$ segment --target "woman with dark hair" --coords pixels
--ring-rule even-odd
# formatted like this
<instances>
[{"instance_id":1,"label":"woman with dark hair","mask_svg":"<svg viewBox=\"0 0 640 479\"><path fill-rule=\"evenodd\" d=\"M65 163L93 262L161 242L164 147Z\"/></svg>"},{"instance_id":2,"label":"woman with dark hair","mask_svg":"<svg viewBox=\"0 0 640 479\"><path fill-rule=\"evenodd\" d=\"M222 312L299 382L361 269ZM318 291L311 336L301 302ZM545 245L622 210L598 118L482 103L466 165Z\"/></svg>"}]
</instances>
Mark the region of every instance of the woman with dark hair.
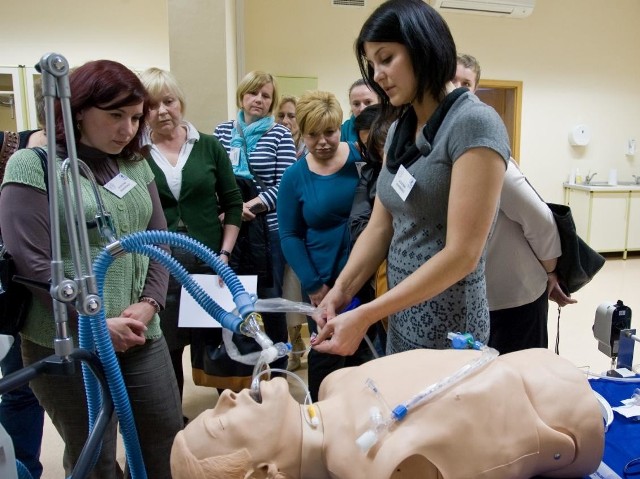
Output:
<instances>
[{"instance_id":1,"label":"woman with dark hair","mask_svg":"<svg viewBox=\"0 0 640 479\"><path fill-rule=\"evenodd\" d=\"M148 108L146 91L137 76L122 64L105 59L81 65L70 74L71 108L78 157L91 169L106 209L111 215L118 236L140 231L166 229L166 223L151 169L141 156L140 137ZM170 478L169 455L173 438L183 425L179 393L168 350L160 328L158 313L164 304L169 274L163 267L141 255L125 255L114 261L106 276L103 303L107 319L107 326L117 355L129 396L148 477ZM50 227L47 192L44 176L38 155L30 150L22 150L13 155L7 166L0 197L0 224L7 247L15 260L18 274L46 283L51 276ZM71 474L88 434L87 404L81 371L79 367L75 374L67 376L40 376L29 383L65 443L63 462L66 474ZM21 334L24 364L28 365L54 354L52 346L56 333L51 297L44 291L34 290L34 298ZM116 459L116 423L115 418L104 436L100 455L90 477L110 479L122 474ZM56 133L59 151L49 153L49 160L60 164L68 155L60 105L56 109ZM81 176L80 185L86 218L94 218L98 208L89 180ZM65 277L75 277L68 238L64 228L61 240ZM91 257L95 257L106 243L94 227L88 231ZM78 345L77 311L69 306L69 332ZM66 217L70 212L62 212L63 222L76 220Z\"/></svg>"},{"instance_id":2,"label":"woman with dark hair","mask_svg":"<svg viewBox=\"0 0 640 479\"><path fill-rule=\"evenodd\" d=\"M369 326L385 316L389 316L387 354L418 348L448 348L447 333L451 331L469 332L480 341L488 340L489 320L484 275L485 244L495 217L503 178L510 153L507 132L496 111L485 105L466 89L455 89L451 81L455 75L457 60L455 44L446 22L434 9L421 0L389 0L378 7L364 24L356 41L356 53L362 76L380 96L384 114L396 107L401 107L401 116L389 133L386 146L386 160L377 182L377 195L370 221L356 243L347 264L319 307L327 310L316 320L323 329L312 344L318 351L345 354L355 351ZM387 256L389 291L367 304L337 316L336 312L348 305L353 296L372 275Z\"/></svg>"},{"instance_id":3,"label":"woman with dark hair","mask_svg":"<svg viewBox=\"0 0 640 479\"><path fill-rule=\"evenodd\" d=\"M375 104L365 108L355 120L354 125L358 137L357 142L364 164L361 169L359 182L356 191L350 219L350 231L354 242L366 226L370 218L376 194L376 185L383 161L383 150L391 120L381 117L382 104Z\"/></svg>"},{"instance_id":4,"label":"woman with dark hair","mask_svg":"<svg viewBox=\"0 0 640 479\"><path fill-rule=\"evenodd\" d=\"M376 195L376 185L383 162L383 150L391 120L389 116L381 117L382 104L375 104L367 107L355 119L354 124L358 138L357 143L364 163L360 171L360 178L355 193L349 220L349 225L352 242L355 242L368 223L371 215ZM385 259L378 269L367 286L370 291L368 297L373 298L379 296L387 291L386 269L387 263ZM386 317L375 324L376 336L374 343L377 353L381 356L385 356L386 346L388 321Z\"/></svg>"},{"instance_id":5,"label":"woman with dark hair","mask_svg":"<svg viewBox=\"0 0 640 479\"><path fill-rule=\"evenodd\" d=\"M369 86L364 79L360 78L353 82L349 89L348 95L351 115L341 126L341 141L353 143L357 143L358 136L355 127L355 121L362 111L367 107L379 103L379 96Z\"/></svg>"}]
</instances>

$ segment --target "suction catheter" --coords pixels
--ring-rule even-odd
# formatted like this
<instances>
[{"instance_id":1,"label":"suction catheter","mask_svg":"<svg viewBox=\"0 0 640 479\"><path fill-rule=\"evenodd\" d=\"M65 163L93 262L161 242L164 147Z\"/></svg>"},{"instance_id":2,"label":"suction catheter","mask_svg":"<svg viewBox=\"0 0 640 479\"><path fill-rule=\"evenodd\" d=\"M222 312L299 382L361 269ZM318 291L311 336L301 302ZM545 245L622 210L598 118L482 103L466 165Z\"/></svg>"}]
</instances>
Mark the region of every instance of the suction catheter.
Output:
<instances>
[{"instance_id":1,"label":"suction catheter","mask_svg":"<svg viewBox=\"0 0 640 479\"><path fill-rule=\"evenodd\" d=\"M143 479L147 477L128 396L107 326L102 298L106 272L115 259L127 253L143 254L158 262L168 269L207 313L217 320L225 329L254 338L262 349L256 361L261 367L290 352L290 347L282 343L274 344L260 328L261 315L255 309L256 296L246 292L232 270L212 251L197 241L180 234L163 231L143 231L116 240L114 228L89 168L77 158L70 101L71 95L68 78L69 68L67 60L61 54L49 53L43 56L36 68L41 72L47 131L55 131L54 101L59 97L69 157L60 167L63 198L74 276L73 280L65 278L62 258L58 193L58 167L55 161L47 161L47 180L49 195L49 214L51 229L51 282L49 290L52 297L56 331L53 347L56 354L35 363L0 380L0 394L10 391L43 374L73 374L80 360L86 389L89 414L89 435L70 478L83 478L88 476L98 457L103 437L115 408L120 423L130 475L135 479ZM231 291L236 308L235 314L222 309L200 286L179 263L157 244L182 247L200 258L219 274ZM79 164L92 186L98 209L95 225L107 245L92 264L80 183ZM68 327L67 305L72 302L79 314L79 348L75 348ZM47 151L56 152L55 135L47 135ZM31 477L25 467L18 466L21 479Z\"/></svg>"},{"instance_id":2,"label":"suction catheter","mask_svg":"<svg viewBox=\"0 0 640 479\"><path fill-rule=\"evenodd\" d=\"M482 352L479 357L464 365L452 374L429 386L412 397L391 409L372 380L367 380L366 384L378 398L385 412L375 406L369 411L371 427L356 439L356 443L362 452L366 454L371 448L385 437L397 424L406 419L411 412L418 407L422 406L432 400L437 396L476 372L490 363L499 355L498 351L474 340L470 334L453 333L449 332L447 338L452 341L453 349L474 349Z\"/></svg>"}]
</instances>

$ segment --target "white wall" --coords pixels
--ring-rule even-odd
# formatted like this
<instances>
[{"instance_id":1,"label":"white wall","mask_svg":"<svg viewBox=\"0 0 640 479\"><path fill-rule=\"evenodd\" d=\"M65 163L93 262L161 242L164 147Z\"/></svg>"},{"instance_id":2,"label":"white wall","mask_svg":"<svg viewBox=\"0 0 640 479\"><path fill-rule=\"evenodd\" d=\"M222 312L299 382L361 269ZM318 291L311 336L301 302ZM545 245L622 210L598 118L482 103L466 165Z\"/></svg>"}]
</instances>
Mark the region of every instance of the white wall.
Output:
<instances>
[{"instance_id":1,"label":"white wall","mask_svg":"<svg viewBox=\"0 0 640 479\"><path fill-rule=\"evenodd\" d=\"M55 51L65 56L72 67L87 61L106 58L118 61L133 69L140 70L153 66L169 68L169 46L167 0L54 0L2 0L0 19L0 65L7 66L27 65L32 66L37 63L44 53Z\"/></svg>"},{"instance_id":2,"label":"white wall","mask_svg":"<svg viewBox=\"0 0 640 479\"><path fill-rule=\"evenodd\" d=\"M211 134L216 125L231 118L228 97L230 92L234 92L237 84L235 54L235 10L234 0L168 0L169 10L169 27L171 70L176 77L184 91L187 104L185 118L193 123L200 131ZM232 94L232 109L235 109L235 94Z\"/></svg>"},{"instance_id":3,"label":"white wall","mask_svg":"<svg viewBox=\"0 0 640 479\"><path fill-rule=\"evenodd\" d=\"M233 23L228 17L238 3L245 49L236 56L242 70L264 69L278 75L318 77L318 88L336 93L347 115L347 87L359 75L352 48L362 23L381 0L366 0L366 8L333 6L330 0L198 0L189 3L178 0L3 0L0 20L0 66L33 65L47 51L63 53L72 65L99 58L116 59L139 71L150 66L171 67L186 91L189 104L187 116L203 131L209 132L213 125L229 117L228 97L233 97L236 64ZM524 20L457 14L445 15L460 51L471 53L481 61L484 79L524 81L520 164L542 195L549 200L562 200L562 184L572 167L599 172L596 179L606 179L609 168L616 168L621 181L640 173L640 152L633 159L623 155L627 138L635 138L640 145L639 30L640 2L636 0L538 0L533 14ZM567 139L570 128L579 123L586 123L592 130L591 144L581 150L570 146ZM35 12L25 21L25 12Z\"/></svg>"},{"instance_id":4,"label":"white wall","mask_svg":"<svg viewBox=\"0 0 640 479\"><path fill-rule=\"evenodd\" d=\"M445 14L460 52L474 54L482 64L484 79L523 81L521 166L542 195L550 201L562 201L562 184L573 167L598 173L597 179L606 179L609 168L617 168L619 179L630 179L632 174L640 174L640 152L631 160L623 154L626 141L630 136L640 141L640 56L640 29L637 24L640 14L640 2L632 0L537 0L533 14L524 20L463 14ZM245 0L245 26L246 70L263 69L279 75L318 76L319 88L334 92L346 110L348 85L359 75L353 52L353 43L363 22L380 1L367 0L366 7L334 7L329 0ZM592 130L592 143L580 150L568 144L568 131L577 123L586 123Z\"/></svg>"}]
</instances>

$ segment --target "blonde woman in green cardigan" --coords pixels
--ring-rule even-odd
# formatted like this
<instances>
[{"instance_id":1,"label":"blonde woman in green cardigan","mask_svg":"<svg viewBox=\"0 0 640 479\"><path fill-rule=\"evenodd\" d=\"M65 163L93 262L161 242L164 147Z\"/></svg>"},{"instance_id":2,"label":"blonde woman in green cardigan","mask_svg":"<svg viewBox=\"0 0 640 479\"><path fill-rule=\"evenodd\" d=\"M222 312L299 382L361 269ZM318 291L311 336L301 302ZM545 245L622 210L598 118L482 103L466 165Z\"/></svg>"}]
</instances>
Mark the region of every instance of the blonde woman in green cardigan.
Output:
<instances>
[{"instance_id":1,"label":"blonde woman in green cardigan","mask_svg":"<svg viewBox=\"0 0 640 479\"><path fill-rule=\"evenodd\" d=\"M80 66L69 76L73 125L78 155L93 172L106 209L111 212L116 234L120 236L139 231L166 229L166 223L151 170L140 154L140 135L148 109L146 91L136 75L122 64L107 60L98 60ZM106 275L103 306L107 317L107 324L129 396L148 477L170 479L169 455L174 436L183 426L178 388L171 367L169 352L160 327L158 312L163 307L169 275L163 267L143 256L130 254L116 259ZM0 197L0 226L5 241L15 260L18 274L46 283L51 276L50 229L45 181L38 154L25 148L14 154L7 165ZM81 371L79 367L73 376L40 376L30 382L31 387L66 444L63 459L66 476L70 475L88 435L88 414ZM24 365L29 365L54 353L55 324L51 308L51 297L45 291L34 291L34 299L21 334ZM104 436L100 454L89 478L110 479L123 476L116 459L116 423L114 419ZM81 176L80 184L86 218L94 218L98 208L89 181ZM62 257L67 277L74 277L68 237L63 228ZM104 247L96 227L88 232L92 258ZM58 145L67 145L60 110L56 111L57 129L55 133ZM124 174L131 189L125 193L111 187L113 178ZM69 330L78 345L76 313L73 309L70 313ZM61 162L67 155L65 150L54 153L49 152L49 161Z\"/></svg>"},{"instance_id":2,"label":"blonde woman in green cardigan","mask_svg":"<svg viewBox=\"0 0 640 479\"><path fill-rule=\"evenodd\" d=\"M231 164L225 150L215 137L198 132L194 126L183 119L186 104L185 97L175 77L169 72L156 68L150 68L142 73L141 79L150 96L149 126L142 140L149 148L147 159L154 173L169 230L186 234L219 253L222 260L228 262L240 229L242 209L242 197L235 180ZM166 307L160 314L162 330L168 344L181 396L184 382L182 360L184 346L191 344L191 350L194 355L205 346L220 344L222 331L218 328L205 330L201 329L178 328L178 320L181 286L175 279L170 278ZM212 274L212 270L192 254L181 248L172 248L172 254L191 273ZM195 367L196 374L201 370Z\"/></svg>"}]
</instances>

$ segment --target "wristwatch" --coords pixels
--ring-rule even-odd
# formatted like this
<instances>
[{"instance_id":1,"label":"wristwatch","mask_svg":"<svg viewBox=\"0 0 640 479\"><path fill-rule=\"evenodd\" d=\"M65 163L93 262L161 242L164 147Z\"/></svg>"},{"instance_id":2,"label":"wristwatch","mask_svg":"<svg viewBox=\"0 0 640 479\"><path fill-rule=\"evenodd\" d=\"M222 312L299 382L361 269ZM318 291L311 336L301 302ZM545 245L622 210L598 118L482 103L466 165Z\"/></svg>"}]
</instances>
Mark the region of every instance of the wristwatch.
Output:
<instances>
[{"instance_id":1,"label":"wristwatch","mask_svg":"<svg viewBox=\"0 0 640 479\"><path fill-rule=\"evenodd\" d=\"M228 257L229 259L231 255L231 253L229 251L222 249L219 251L219 255L223 255Z\"/></svg>"}]
</instances>

